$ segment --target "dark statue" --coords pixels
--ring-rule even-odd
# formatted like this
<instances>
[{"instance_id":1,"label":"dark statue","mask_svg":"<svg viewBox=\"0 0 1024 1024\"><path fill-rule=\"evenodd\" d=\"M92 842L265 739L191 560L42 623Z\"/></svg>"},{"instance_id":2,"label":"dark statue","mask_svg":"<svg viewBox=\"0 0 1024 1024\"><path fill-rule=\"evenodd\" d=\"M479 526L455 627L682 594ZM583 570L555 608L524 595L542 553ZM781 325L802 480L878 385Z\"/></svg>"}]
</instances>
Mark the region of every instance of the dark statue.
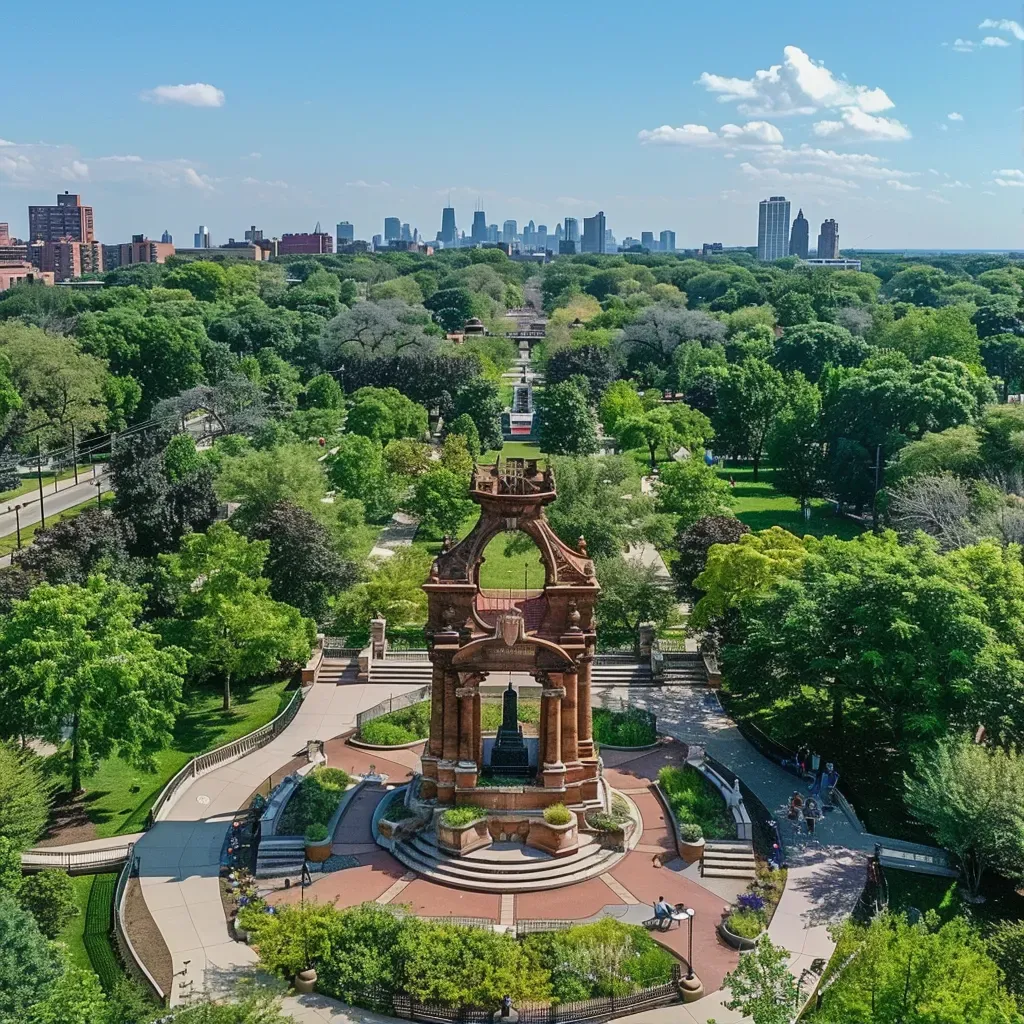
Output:
<instances>
[{"instance_id":1,"label":"dark statue","mask_svg":"<svg viewBox=\"0 0 1024 1024\"><path fill-rule=\"evenodd\" d=\"M491 755L490 768L495 774L521 776L527 774L529 769L529 755L518 720L518 697L510 679L507 690L503 693L503 708L502 723L497 732Z\"/></svg>"}]
</instances>

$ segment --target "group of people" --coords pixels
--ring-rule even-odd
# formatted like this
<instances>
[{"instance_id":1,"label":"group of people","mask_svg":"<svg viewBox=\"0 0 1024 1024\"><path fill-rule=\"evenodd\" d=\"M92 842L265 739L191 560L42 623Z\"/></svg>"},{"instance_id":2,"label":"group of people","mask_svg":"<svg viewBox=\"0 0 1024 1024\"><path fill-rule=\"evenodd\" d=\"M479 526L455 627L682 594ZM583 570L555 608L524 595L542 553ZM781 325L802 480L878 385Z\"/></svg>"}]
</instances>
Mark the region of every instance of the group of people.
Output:
<instances>
[{"instance_id":1,"label":"group of people","mask_svg":"<svg viewBox=\"0 0 1024 1024\"><path fill-rule=\"evenodd\" d=\"M807 745L803 745L796 753L794 761L788 762L802 779L809 775L811 779L806 800L799 791L795 791L790 799L789 816L791 820L798 820L803 817L808 833L814 834L816 821L824 815L824 811L834 806L834 795L840 776L833 763L829 761L822 770L820 754L810 751Z\"/></svg>"}]
</instances>

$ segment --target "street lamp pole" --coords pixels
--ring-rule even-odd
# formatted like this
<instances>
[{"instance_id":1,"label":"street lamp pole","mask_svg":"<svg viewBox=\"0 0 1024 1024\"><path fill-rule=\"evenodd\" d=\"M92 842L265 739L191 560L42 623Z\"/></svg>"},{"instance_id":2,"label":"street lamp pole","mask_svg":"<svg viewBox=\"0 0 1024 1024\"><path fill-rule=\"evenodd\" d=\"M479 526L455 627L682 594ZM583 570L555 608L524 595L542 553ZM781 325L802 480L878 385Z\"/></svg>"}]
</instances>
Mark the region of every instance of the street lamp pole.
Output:
<instances>
[{"instance_id":1,"label":"street lamp pole","mask_svg":"<svg viewBox=\"0 0 1024 1024\"><path fill-rule=\"evenodd\" d=\"M20 551L22 544L21 544L20 521L20 513L21 505L19 504L14 507L16 522L16 539L17 547Z\"/></svg>"},{"instance_id":2,"label":"street lamp pole","mask_svg":"<svg viewBox=\"0 0 1024 1024\"><path fill-rule=\"evenodd\" d=\"M693 920L695 912L691 906L685 912L688 919L688 956L687 960L688 968L687 980L693 980L694 974L692 961L693 935Z\"/></svg>"}]
</instances>

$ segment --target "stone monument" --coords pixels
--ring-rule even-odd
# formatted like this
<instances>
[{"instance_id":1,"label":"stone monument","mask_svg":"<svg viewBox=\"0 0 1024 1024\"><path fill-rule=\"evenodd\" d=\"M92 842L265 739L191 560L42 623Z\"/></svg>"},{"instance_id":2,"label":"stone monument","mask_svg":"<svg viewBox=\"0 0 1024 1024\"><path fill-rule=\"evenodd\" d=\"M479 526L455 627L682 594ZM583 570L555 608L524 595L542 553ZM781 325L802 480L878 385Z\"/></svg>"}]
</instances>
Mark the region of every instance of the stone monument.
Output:
<instances>
[{"instance_id":1,"label":"stone monument","mask_svg":"<svg viewBox=\"0 0 1024 1024\"><path fill-rule=\"evenodd\" d=\"M518 721L518 697L510 678L508 686L503 695L503 712L501 725L497 731L495 743L492 749L489 767L494 774L524 776L529 772L529 757L521 726Z\"/></svg>"}]
</instances>

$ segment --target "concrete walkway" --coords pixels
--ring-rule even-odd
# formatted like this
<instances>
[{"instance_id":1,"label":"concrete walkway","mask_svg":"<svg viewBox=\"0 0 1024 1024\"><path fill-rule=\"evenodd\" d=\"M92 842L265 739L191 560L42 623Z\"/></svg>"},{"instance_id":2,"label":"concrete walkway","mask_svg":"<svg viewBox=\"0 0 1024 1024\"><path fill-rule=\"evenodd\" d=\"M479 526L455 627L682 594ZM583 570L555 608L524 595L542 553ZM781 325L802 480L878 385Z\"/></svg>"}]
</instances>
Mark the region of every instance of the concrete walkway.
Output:
<instances>
[{"instance_id":1,"label":"concrete walkway","mask_svg":"<svg viewBox=\"0 0 1024 1024\"><path fill-rule=\"evenodd\" d=\"M382 530L369 554L370 558L390 558L398 547L410 547L419 526L419 519L409 514L397 511L393 516L391 522Z\"/></svg>"},{"instance_id":2,"label":"concrete walkway","mask_svg":"<svg viewBox=\"0 0 1024 1024\"><path fill-rule=\"evenodd\" d=\"M379 688L369 684L340 685L314 684L291 724L272 743L191 782L156 824L135 845L140 861L140 880L145 901L171 953L175 978L172 1006L189 990L228 993L240 976L250 970L257 960L254 950L230 937L221 901L219 879L221 854L232 817L264 781L305 749L307 739L329 739L355 726L356 713L379 702ZM416 686L392 688L399 693Z\"/></svg>"}]
</instances>

